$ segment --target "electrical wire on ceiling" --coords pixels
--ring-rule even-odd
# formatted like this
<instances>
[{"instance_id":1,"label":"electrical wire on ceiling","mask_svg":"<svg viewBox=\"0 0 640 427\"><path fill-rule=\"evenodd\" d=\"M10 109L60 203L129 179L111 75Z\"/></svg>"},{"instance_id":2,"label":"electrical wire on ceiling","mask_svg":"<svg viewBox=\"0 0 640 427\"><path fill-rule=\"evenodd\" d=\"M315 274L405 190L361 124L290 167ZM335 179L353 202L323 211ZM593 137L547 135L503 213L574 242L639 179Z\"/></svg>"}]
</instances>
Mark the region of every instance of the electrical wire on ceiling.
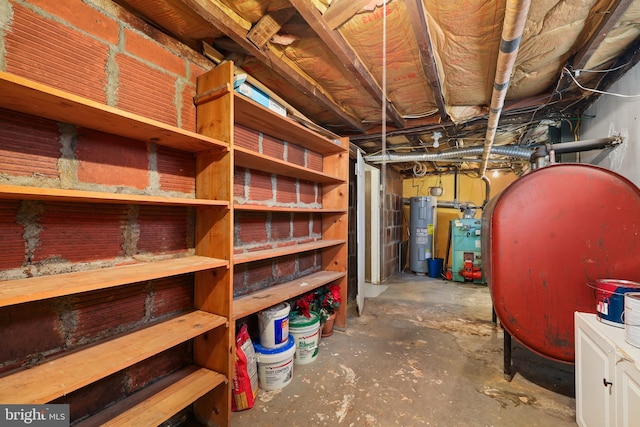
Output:
<instances>
[{"instance_id":1,"label":"electrical wire on ceiling","mask_svg":"<svg viewBox=\"0 0 640 427\"><path fill-rule=\"evenodd\" d=\"M630 99L640 98L640 94L632 95L628 95L610 92L598 90L599 89L589 88L585 87L578 82L571 71L565 67L563 67L563 73L566 72L573 81L580 89L600 94L609 95L624 98L632 98Z\"/></svg>"},{"instance_id":2,"label":"electrical wire on ceiling","mask_svg":"<svg viewBox=\"0 0 640 427\"><path fill-rule=\"evenodd\" d=\"M616 67L608 69L601 70L597 69L574 69L573 72L582 73L584 72L589 73L606 73L614 71L616 71L629 65L631 63L626 63Z\"/></svg>"}]
</instances>

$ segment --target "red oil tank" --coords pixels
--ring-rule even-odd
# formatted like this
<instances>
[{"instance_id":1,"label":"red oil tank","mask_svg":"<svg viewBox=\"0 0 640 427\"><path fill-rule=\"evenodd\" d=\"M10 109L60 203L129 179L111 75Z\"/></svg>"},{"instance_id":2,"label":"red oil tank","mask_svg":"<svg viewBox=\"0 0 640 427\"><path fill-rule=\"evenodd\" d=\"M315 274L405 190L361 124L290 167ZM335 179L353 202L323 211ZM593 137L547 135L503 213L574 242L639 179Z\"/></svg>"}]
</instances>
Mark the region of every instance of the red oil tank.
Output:
<instances>
[{"instance_id":1,"label":"red oil tank","mask_svg":"<svg viewBox=\"0 0 640 427\"><path fill-rule=\"evenodd\" d=\"M640 281L640 190L626 178L603 168L578 164L560 164L539 169L518 179L489 203L483 213L482 238L483 265L497 316L505 329L522 344L540 355L562 362L573 363L575 359L573 312L578 311L595 313L597 304L595 285L597 279L610 278Z\"/></svg>"}]
</instances>

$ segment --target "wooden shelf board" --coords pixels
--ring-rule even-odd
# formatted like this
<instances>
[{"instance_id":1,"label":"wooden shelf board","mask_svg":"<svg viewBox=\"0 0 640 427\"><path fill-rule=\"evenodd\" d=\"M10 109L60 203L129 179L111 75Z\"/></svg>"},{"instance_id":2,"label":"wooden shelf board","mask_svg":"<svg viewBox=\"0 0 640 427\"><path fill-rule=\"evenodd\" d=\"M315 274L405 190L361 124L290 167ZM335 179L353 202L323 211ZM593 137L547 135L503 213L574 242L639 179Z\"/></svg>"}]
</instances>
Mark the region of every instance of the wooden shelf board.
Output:
<instances>
[{"instance_id":1,"label":"wooden shelf board","mask_svg":"<svg viewBox=\"0 0 640 427\"><path fill-rule=\"evenodd\" d=\"M0 390L0 402L8 404L14 403L27 404L44 404L135 364L145 359L211 330L227 324L227 318L200 311L194 311L84 349L69 354L17 372L2 378L2 386Z\"/></svg>"},{"instance_id":2,"label":"wooden shelf board","mask_svg":"<svg viewBox=\"0 0 640 427\"><path fill-rule=\"evenodd\" d=\"M91 417L77 424L76 427L107 426L146 426L159 425L181 410L221 384L226 382L225 376L210 370L194 366L189 366L162 379Z\"/></svg>"},{"instance_id":3,"label":"wooden shelf board","mask_svg":"<svg viewBox=\"0 0 640 427\"><path fill-rule=\"evenodd\" d=\"M235 319L239 319L300 295L341 278L345 276L345 272L321 271L294 280L283 284L275 285L248 295L235 298L233 304L233 314Z\"/></svg>"},{"instance_id":4,"label":"wooden shelf board","mask_svg":"<svg viewBox=\"0 0 640 427\"><path fill-rule=\"evenodd\" d=\"M263 130L270 136L304 147L321 154L333 154L347 151L348 147L344 147L325 137L285 117L266 108L243 95L235 93L234 103L235 105L235 122L239 124L252 129Z\"/></svg>"},{"instance_id":5,"label":"wooden shelf board","mask_svg":"<svg viewBox=\"0 0 640 427\"><path fill-rule=\"evenodd\" d=\"M314 182L325 183L341 183L345 182L344 180L330 175L290 163L241 147L235 147L234 151L235 165L261 171L300 179Z\"/></svg>"},{"instance_id":6,"label":"wooden shelf board","mask_svg":"<svg viewBox=\"0 0 640 427\"><path fill-rule=\"evenodd\" d=\"M112 267L95 270L43 276L14 280L0 281L0 307L61 296L102 289L170 276L228 266L228 261L213 258L198 256L189 256L179 258Z\"/></svg>"},{"instance_id":7,"label":"wooden shelf board","mask_svg":"<svg viewBox=\"0 0 640 427\"><path fill-rule=\"evenodd\" d=\"M182 150L191 151L228 150L229 146L224 142L119 109L85 98L6 72L0 72L0 107L49 119L109 133L142 141L147 141Z\"/></svg>"},{"instance_id":8,"label":"wooden shelf board","mask_svg":"<svg viewBox=\"0 0 640 427\"><path fill-rule=\"evenodd\" d=\"M288 255L325 248L335 246L346 243L346 240L317 240L317 241L291 245L275 248L245 253L237 254L234 255L234 265L251 262Z\"/></svg>"},{"instance_id":9,"label":"wooden shelf board","mask_svg":"<svg viewBox=\"0 0 640 427\"><path fill-rule=\"evenodd\" d=\"M229 207L229 202L225 201L202 199L153 196L101 192L38 187L22 186L0 185L0 199L37 200L67 202L103 203L124 204L154 205L175 206L212 206Z\"/></svg>"},{"instance_id":10,"label":"wooden shelf board","mask_svg":"<svg viewBox=\"0 0 640 427\"><path fill-rule=\"evenodd\" d=\"M309 208L293 207L271 206L261 205L243 204L239 204L235 203L234 206L234 210L248 211L279 212L304 213L333 214L343 214L347 213L347 210L324 208Z\"/></svg>"}]
</instances>

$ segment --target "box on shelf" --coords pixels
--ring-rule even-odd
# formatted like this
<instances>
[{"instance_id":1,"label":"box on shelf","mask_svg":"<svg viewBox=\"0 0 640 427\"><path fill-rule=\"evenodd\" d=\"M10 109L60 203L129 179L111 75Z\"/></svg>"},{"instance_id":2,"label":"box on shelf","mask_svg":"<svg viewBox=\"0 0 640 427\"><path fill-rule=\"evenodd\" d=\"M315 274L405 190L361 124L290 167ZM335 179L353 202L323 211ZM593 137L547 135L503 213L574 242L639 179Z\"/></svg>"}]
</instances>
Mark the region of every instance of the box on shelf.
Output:
<instances>
[{"instance_id":1,"label":"box on shelf","mask_svg":"<svg viewBox=\"0 0 640 427\"><path fill-rule=\"evenodd\" d=\"M281 115L287 117L286 108L277 102L271 99L269 95L249 83L246 82L246 74L243 79L241 75L237 75L234 81L234 88L236 92L242 94L269 109Z\"/></svg>"}]
</instances>

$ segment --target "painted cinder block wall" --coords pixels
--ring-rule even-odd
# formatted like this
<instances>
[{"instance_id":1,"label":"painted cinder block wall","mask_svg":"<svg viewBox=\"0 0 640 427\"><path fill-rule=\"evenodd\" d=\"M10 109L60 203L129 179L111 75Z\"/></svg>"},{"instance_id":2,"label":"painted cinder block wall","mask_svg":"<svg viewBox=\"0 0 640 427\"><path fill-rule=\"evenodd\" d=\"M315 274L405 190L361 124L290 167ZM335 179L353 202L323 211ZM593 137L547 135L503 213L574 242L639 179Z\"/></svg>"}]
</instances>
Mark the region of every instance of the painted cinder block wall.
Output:
<instances>
[{"instance_id":1,"label":"painted cinder block wall","mask_svg":"<svg viewBox=\"0 0 640 427\"><path fill-rule=\"evenodd\" d=\"M158 31L108 0L0 0L0 71L13 73L93 100L189 130L196 131L194 98L196 78L214 66L203 56ZM194 253L194 212L190 208L0 200L0 280L21 278L119 265L143 259L170 257ZM0 183L4 184L194 198L195 164L193 154L0 109ZM0 376L72 350L145 325L193 308L193 274L185 275L0 309ZM81 419L187 364L191 359L191 346L185 343L56 401L71 404L71 420ZM321 217L313 214L264 214L236 213L236 253L321 238ZM314 184L238 168L235 172L234 203L259 203L288 206L321 207L321 189ZM313 252L275 262L255 263L236 267L233 292L238 295L320 269L320 255ZM238 128L238 145L252 144L252 148L287 161L321 170L323 158L315 153L256 132Z\"/></svg>"},{"instance_id":2,"label":"painted cinder block wall","mask_svg":"<svg viewBox=\"0 0 640 427\"><path fill-rule=\"evenodd\" d=\"M385 198L382 209L382 234L381 238L382 246L381 251L382 257L381 264L381 281L385 281L401 270L399 265L400 257L400 246L402 241L403 229L402 215L403 205L402 193L403 189L403 180L401 175L390 167L387 167L382 179L384 187L384 196Z\"/></svg>"}]
</instances>

